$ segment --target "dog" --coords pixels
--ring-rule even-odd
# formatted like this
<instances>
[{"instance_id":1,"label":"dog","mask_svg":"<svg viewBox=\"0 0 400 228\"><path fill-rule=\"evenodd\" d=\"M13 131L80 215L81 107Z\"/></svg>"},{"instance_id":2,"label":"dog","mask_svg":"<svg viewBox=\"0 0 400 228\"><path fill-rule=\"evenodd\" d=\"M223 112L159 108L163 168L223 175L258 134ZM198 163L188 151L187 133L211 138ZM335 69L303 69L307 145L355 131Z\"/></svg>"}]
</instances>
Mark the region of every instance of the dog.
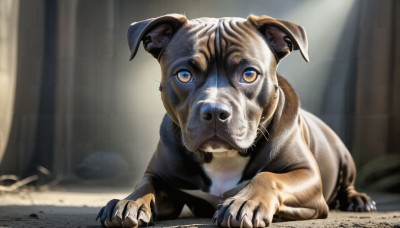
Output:
<instances>
[{"instance_id":1,"label":"dog","mask_svg":"<svg viewBox=\"0 0 400 228\"><path fill-rule=\"evenodd\" d=\"M356 169L351 155L337 135L317 117L301 109L298 97L287 81L276 72L279 62L292 51L299 50L304 60L308 62L308 42L304 28L294 23L265 16L250 16L246 18L200 18L190 20L179 14L170 14L133 23L128 29L128 40L131 53L130 60L134 59L141 41L147 52L157 59L161 67L162 77L160 84L161 99L166 110L160 129L160 139L155 152L144 174L132 194L122 200L113 199L99 211L98 217L104 226L145 226L153 223L156 219L173 219L178 217L186 204L195 216L213 218L214 224L224 227L236 226L253 227L269 226L274 219L285 220L301 220L326 218L330 209L367 212L376 211L376 203L367 195L355 190Z\"/></svg>"}]
</instances>

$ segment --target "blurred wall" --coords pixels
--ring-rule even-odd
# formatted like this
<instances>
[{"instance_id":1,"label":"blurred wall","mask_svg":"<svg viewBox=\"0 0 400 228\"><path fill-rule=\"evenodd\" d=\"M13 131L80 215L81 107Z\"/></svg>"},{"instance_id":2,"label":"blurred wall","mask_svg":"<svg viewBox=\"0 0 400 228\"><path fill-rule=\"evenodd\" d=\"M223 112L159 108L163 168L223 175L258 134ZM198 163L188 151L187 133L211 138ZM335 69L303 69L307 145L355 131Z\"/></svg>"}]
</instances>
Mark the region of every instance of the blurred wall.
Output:
<instances>
[{"instance_id":1,"label":"blurred wall","mask_svg":"<svg viewBox=\"0 0 400 228\"><path fill-rule=\"evenodd\" d=\"M0 3L0 161L1 161L8 141L11 124L12 113L13 109L15 91L16 73L17 30L18 26L18 9L19 1L7 0L1 0Z\"/></svg>"},{"instance_id":2,"label":"blurred wall","mask_svg":"<svg viewBox=\"0 0 400 228\"><path fill-rule=\"evenodd\" d=\"M305 27L309 41L310 63L305 63L298 52L293 53L280 64L279 72L285 76L294 87L300 97L303 107L321 117L338 133L348 146L352 148L353 136L354 76L354 60L357 55L353 48L359 32L359 17L362 6L361 1L351 0L322 1L308 0L254 0L250 1L228 0L210 0L164 1L158 0L136 1L78 0L66 1L21 0L19 8L18 67L15 104L10 138L4 158L1 162L0 173L16 173L23 176L34 173L39 165L49 169L53 175L69 179L95 179L104 181L128 175L132 181L141 176L155 148L158 138L158 130L164 111L158 91L160 72L157 61L141 48L133 61L129 62L129 52L126 37L127 28L131 22L174 12L185 14L188 18L233 16L246 17L250 14L267 15L293 21Z\"/></svg>"}]
</instances>

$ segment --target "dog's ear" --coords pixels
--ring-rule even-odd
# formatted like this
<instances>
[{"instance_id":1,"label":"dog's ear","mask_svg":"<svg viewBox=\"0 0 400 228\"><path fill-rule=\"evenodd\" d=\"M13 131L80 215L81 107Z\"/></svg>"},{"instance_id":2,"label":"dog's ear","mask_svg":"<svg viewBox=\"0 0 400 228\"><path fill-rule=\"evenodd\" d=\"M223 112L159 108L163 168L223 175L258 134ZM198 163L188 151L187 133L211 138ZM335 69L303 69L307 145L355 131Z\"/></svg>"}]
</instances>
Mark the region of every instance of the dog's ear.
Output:
<instances>
[{"instance_id":1,"label":"dog's ear","mask_svg":"<svg viewBox=\"0 0 400 228\"><path fill-rule=\"evenodd\" d=\"M157 18L153 18L145 20L139 22L135 22L130 25L128 31L128 42L131 53L130 60L134 58L137 52L140 42L143 41L144 49L158 59L160 54L169 42L174 33L188 20L184 15L176 14L169 14Z\"/></svg>"},{"instance_id":2,"label":"dog's ear","mask_svg":"<svg viewBox=\"0 0 400 228\"><path fill-rule=\"evenodd\" d=\"M306 35L304 28L294 23L288 21L282 20L278 20L274 18L267 16L258 16L250 15L247 20L254 25L264 36L278 60L278 61L288 55L291 51L299 49L305 61L309 62L308 51L308 43Z\"/></svg>"}]
</instances>

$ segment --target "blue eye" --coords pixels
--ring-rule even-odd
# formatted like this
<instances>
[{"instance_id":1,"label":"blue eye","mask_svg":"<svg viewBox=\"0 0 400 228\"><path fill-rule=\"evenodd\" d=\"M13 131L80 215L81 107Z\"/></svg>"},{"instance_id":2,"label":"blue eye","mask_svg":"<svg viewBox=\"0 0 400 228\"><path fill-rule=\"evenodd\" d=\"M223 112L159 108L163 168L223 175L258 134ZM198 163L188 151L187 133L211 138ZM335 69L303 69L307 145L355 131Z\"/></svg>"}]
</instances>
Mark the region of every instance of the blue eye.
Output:
<instances>
[{"instance_id":1,"label":"blue eye","mask_svg":"<svg viewBox=\"0 0 400 228\"><path fill-rule=\"evenodd\" d=\"M187 83L191 81L192 77L191 73L189 71L185 70L182 70L178 72L177 75L178 80L182 82L183 83Z\"/></svg>"},{"instance_id":2,"label":"blue eye","mask_svg":"<svg viewBox=\"0 0 400 228\"><path fill-rule=\"evenodd\" d=\"M257 77L259 74L255 69L249 68L251 69L246 69L243 73L241 79L241 81L246 83L250 83L254 82L257 78Z\"/></svg>"}]
</instances>

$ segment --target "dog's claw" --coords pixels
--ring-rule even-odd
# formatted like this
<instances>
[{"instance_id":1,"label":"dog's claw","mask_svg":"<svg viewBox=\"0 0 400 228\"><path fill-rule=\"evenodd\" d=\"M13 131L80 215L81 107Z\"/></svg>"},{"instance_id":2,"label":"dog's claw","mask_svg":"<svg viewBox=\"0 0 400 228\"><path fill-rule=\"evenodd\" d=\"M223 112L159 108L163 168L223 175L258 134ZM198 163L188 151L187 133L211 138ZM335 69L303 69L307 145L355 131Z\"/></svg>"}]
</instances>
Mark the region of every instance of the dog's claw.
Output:
<instances>
[{"instance_id":1,"label":"dog's claw","mask_svg":"<svg viewBox=\"0 0 400 228\"><path fill-rule=\"evenodd\" d=\"M377 210L376 203L368 196L364 193L356 192L354 193L352 193L352 194L348 199L347 207L341 208L342 210L344 209L348 211L363 212L373 212Z\"/></svg>"},{"instance_id":2,"label":"dog's claw","mask_svg":"<svg viewBox=\"0 0 400 228\"><path fill-rule=\"evenodd\" d=\"M103 213L105 209L105 207L102 207L98 213L96 218L96 222L100 217L101 219L101 216Z\"/></svg>"},{"instance_id":3,"label":"dog's claw","mask_svg":"<svg viewBox=\"0 0 400 228\"><path fill-rule=\"evenodd\" d=\"M371 206L371 211L375 212L376 210L377 212L376 202L373 200L371 200L371 204L372 208Z\"/></svg>"},{"instance_id":4,"label":"dog's claw","mask_svg":"<svg viewBox=\"0 0 400 228\"><path fill-rule=\"evenodd\" d=\"M115 206L119 201L118 199L114 199L110 201L109 201L106 206L106 207L108 210L108 216L107 216L109 221L113 221L112 220L116 213L115 212L113 216L113 214Z\"/></svg>"},{"instance_id":5,"label":"dog's claw","mask_svg":"<svg viewBox=\"0 0 400 228\"><path fill-rule=\"evenodd\" d=\"M151 202L147 202L143 199L133 200L118 200L114 199L114 200L109 201L105 207L101 208L97 216L97 219L100 218L101 223L103 226L138 227L147 226L153 224L153 216L156 215L152 212L156 210L156 205Z\"/></svg>"},{"instance_id":6,"label":"dog's claw","mask_svg":"<svg viewBox=\"0 0 400 228\"><path fill-rule=\"evenodd\" d=\"M269 226L272 220L273 216L273 212L269 211L267 206L263 202L253 199L243 200L235 198L234 200L228 201L225 203L221 209L217 210L213 218L213 223L219 226L228 227L264 227Z\"/></svg>"},{"instance_id":7,"label":"dog's claw","mask_svg":"<svg viewBox=\"0 0 400 228\"><path fill-rule=\"evenodd\" d=\"M96 222L99 218L101 223L104 226L107 219L110 221L115 217L115 215L118 211L113 215L113 214L116 204L120 201L116 199L112 199L114 200L110 200L106 205L106 206L101 208L96 217Z\"/></svg>"},{"instance_id":8,"label":"dog's claw","mask_svg":"<svg viewBox=\"0 0 400 228\"><path fill-rule=\"evenodd\" d=\"M138 223L140 226L144 225L148 226L146 225L148 224L150 219L144 210L142 209L143 210L139 210L139 213L137 218L138 222Z\"/></svg>"}]
</instances>

